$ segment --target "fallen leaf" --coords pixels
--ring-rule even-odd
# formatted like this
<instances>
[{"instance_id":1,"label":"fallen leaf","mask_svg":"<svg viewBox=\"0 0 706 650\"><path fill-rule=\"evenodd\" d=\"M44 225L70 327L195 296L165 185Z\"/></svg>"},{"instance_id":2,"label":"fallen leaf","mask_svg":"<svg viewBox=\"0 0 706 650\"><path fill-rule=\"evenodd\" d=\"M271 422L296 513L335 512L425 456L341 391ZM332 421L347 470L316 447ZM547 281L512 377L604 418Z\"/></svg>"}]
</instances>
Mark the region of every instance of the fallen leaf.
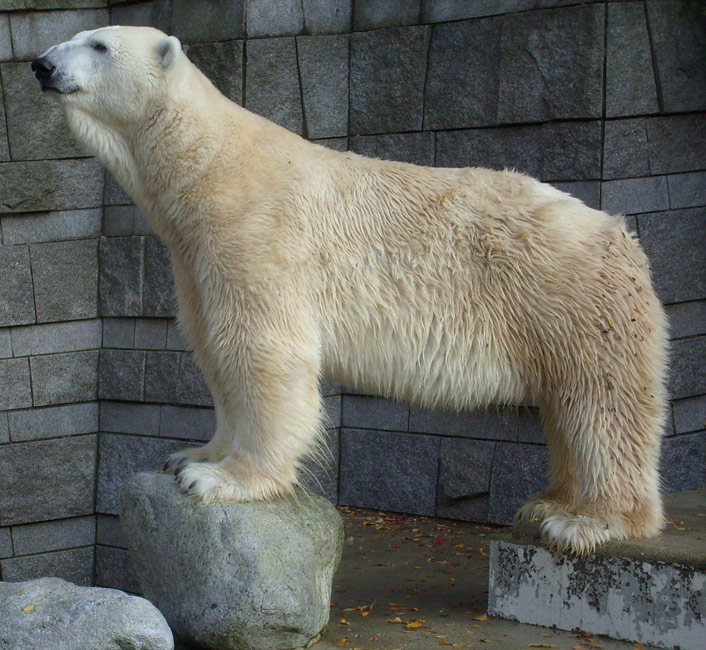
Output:
<instances>
[{"instance_id":1,"label":"fallen leaf","mask_svg":"<svg viewBox=\"0 0 706 650\"><path fill-rule=\"evenodd\" d=\"M399 618L401 617L396 617L393 619L387 619L387 623L396 624L401 624L404 622Z\"/></svg>"},{"instance_id":2,"label":"fallen leaf","mask_svg":"<svg viewBox=\"0 0 706 650\"><path fill-rule=\"evenodd\" d=\"M572 646L572 650L583 650L583 646L578 644Z\"/></svg>"},{"instance_id":3,"label":"fallen leaf","mask_svg":"<svg viewBox=\"0 0 706 650\"><path fill-rule=\"evenodd\" d=\"M34 610L36 605L32 604L31 604L24 606L22 611L26 612L30 612Z\"/></svg>"},{"instance_id":4,"label":"fallen leaf","mask_svg":"<svg viewBox=\"0 0 706 650\"><path fill-rule=\"evenodd\" d=\"M423 626L424 621L418 619L414 619L414 620L408 622L405 626L406 629L421 629Z\"/></svg>"},{"instance_id":5,"label":"fallen leaf","mask_svg":"<svg viewBox=\"0 0 706 650\"><path fill-rule=\"evenodd\" d=\"M341 646L341 647L347 645L349 640L347 637L341 637L332 642L334 645Z\"/></svg>"},{"instance_id":6,"label":"fallen leaf","mask_svg":"<svg viewBox=\"0 0 706 650\"><path fill-rule=\"evenodd\" d=\"M541 633L540 636L549 638L553 637L553 634L545 633Z\"/></svg>"},{"instance_id":7,"label":"fallen leaf","mask_svg":"<svg viewBox=\"0 0 706 650\"><path fill-rule=\"evenodd\" d=\"M473 620L480 621L486 621L488 617L487 618L487 614L483 613L485 614L482 614L473 618Z\"/></svg>"},{"instance_id":8,"label":"fallen leaf","mask_svg":"<svg viewBox=\"0 0 706 650\"><path fill-rule=\"evenodd\" d=\"M544 643L532 643L528 644L528 647L539 648L557 648L558 646L552 644Z\"/></svg>"},{"instance_id":9,"label":"fallen leaf","mask_svg":"<svg viewBox=\"0 0 706 650\"><path fill-rule=\"evenodd\" d=\"M344 618L342 618L340 622L340 624L345 625L350 625L350 623Z\"/></svg>"}]
</instances>

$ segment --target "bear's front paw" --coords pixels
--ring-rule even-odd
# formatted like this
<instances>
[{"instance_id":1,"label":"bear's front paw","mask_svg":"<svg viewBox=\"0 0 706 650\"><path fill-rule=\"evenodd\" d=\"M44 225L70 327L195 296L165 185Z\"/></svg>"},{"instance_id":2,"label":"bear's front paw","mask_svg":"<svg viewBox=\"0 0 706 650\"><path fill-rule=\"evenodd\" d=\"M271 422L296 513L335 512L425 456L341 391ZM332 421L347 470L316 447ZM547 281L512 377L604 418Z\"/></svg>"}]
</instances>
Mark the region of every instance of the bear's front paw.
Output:
<instances>
[{"instance_id":1,"label":"bear's front paw","mask_svg":"<svg viewBox=\"0 0 706 650\"><path fill-rule=\"evenodd\" d=\"M180 488L194 499L198 504L207 504L219 502L241 502L253 500L252 496L248 494L232 475L216 464L207 462L180 462L175 469L175 478Z\"/></svg>"},{"instance_id":2,"label":"bear's front paw","mask_svg":"<svg viewBox=\"0 0 706 650\"><path fill-rule=\"evenodd\" d=\"M597 546L611 539L622 539L626 536L612 526L605 520L599 517L585 514L564 512L551 515L544 520L541 525L541 532L550 547L560 552L568 552L579 556L586 555L594 551Z\"/></svg>"}]
</instances>

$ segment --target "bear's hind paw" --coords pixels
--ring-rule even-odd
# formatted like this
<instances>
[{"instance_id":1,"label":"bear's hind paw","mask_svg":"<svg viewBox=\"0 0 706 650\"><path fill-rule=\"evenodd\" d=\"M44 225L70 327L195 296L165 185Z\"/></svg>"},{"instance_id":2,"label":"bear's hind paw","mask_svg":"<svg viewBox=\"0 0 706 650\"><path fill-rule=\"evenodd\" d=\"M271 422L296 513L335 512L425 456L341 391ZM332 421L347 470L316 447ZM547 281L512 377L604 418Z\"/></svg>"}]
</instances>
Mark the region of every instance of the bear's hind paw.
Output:
<instances>
[{"instance_id":1,"label":"bear's hind paw","mask_svg":"<svg viewBox=\"0 0 706 650\"><path fill-rule=\"evenodd\" d=\"M570 553L580 556L586 555L594 551L597 546L611 539L621 539L626 536L611 527L607 521L595 516L565 512L551 515L544 520L540 527L543 536L551 548L560 552Z\"/></svg>"}]
</instances>

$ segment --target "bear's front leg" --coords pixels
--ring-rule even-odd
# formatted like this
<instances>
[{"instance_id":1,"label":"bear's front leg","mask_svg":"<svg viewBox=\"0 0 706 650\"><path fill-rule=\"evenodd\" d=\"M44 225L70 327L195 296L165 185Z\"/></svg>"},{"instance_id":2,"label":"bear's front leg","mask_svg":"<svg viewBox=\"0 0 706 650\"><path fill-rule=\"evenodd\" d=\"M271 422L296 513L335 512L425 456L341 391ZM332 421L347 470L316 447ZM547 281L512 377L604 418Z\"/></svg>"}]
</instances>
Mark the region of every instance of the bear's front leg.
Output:
<instances>
[{"instance_id":1,"label":"bear's front leg","mask_svg":"<svg viewBox=\"0 0 706 650\"><path fill-rule=\"evenodd\" d=\"M223 400L223 422L218 422L218 430L229 431L230 435L216 436L221 440L229 440L229 447L217 462L181 462L176 466L175 475L180 487L199 503L205 504L222 501L242 502L267 500L289 494L297 483L297 471L304 456L315 448L323 431L321 402L318 388L319 366L319 349L314 324L294 312L272 319L263 326L262 322L233 325L239 331L230 333L226 331L220 340L229 342L213 357L218 359L219 375L225 381L219 392ZM224 326L238 321L234 319Z\"/></svg>"}]
</instances>

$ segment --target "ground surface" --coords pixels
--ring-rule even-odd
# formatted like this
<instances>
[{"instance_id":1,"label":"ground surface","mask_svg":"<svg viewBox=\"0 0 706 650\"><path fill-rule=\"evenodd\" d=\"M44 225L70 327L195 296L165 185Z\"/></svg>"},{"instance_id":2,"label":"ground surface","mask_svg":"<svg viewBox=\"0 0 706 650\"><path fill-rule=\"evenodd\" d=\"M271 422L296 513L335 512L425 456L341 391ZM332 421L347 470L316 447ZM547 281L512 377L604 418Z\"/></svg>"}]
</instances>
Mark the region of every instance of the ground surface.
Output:
<instances>
[{"instance_id":1,"label":"ground surface","mask_svg":"<svg viewBox=\"0 0 706 650\"><path fill-rule=\"evenodd\" d=\"M489 618L485 615L487 600L489 539L498 529L491 527L447 520L391 514L343 507L346 534L342 560L334 580L334 592L329 626L312 650L328 650L332 648L381 650L430 650L438 648L471 648L491 650L515 650L531 648L555 648L563 650L632 650L639 649L650 650L648 646Z\"/></svg>"}]
</instances>

